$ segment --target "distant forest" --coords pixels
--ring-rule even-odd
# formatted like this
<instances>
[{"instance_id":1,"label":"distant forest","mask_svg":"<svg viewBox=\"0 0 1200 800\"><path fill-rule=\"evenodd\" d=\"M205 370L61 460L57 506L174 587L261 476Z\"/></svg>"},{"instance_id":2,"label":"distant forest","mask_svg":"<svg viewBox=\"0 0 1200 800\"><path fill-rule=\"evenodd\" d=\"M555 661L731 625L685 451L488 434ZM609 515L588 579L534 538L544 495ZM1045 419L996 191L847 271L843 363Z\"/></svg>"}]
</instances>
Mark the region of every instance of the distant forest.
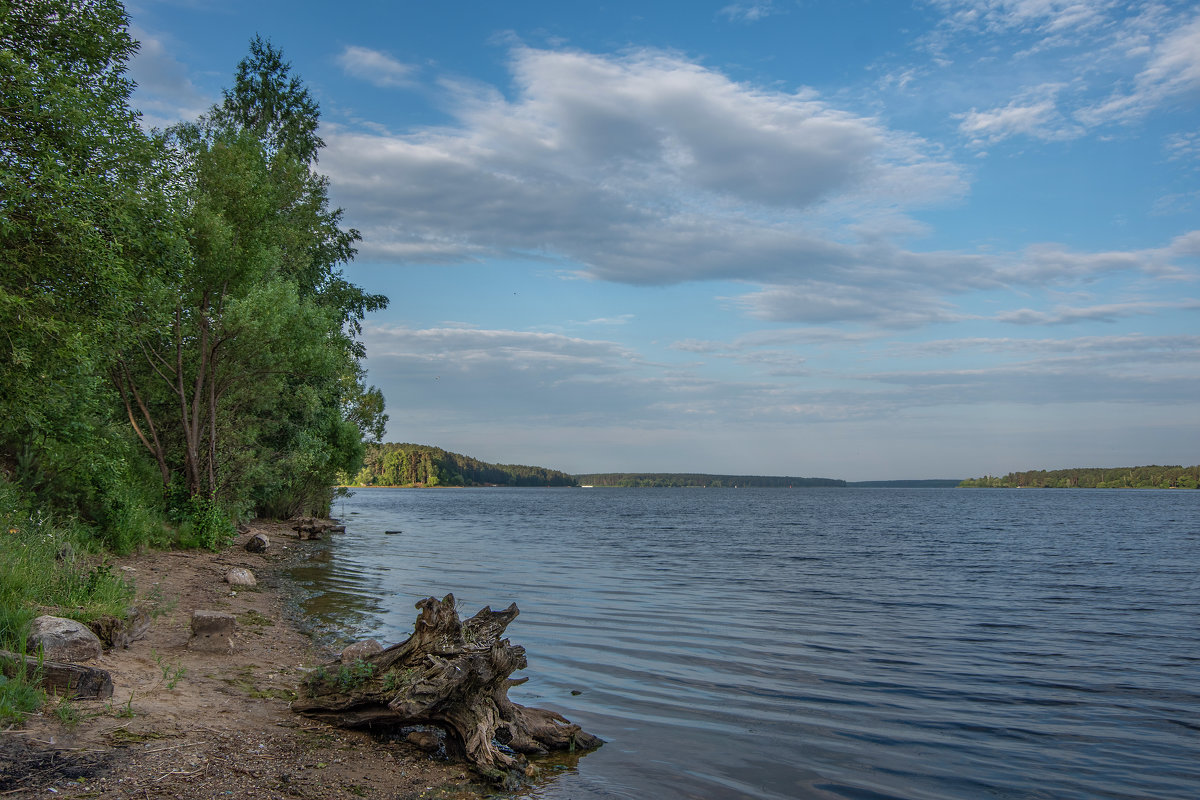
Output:
<instances>
[{"instance_id":1,"label":"distant forest","mask_svg":"<svg viewBox=\"0 0 1200 800\"><path fill-rule=\"evenodd\" d=\"M1045 470L1014 472L1001 477L986 476L962 481L959 486L969 488L1124 488L1195 489L1200 488L1200 466L1150 466L1111 468L1076 468L1049 471Z\"/></svg>"},{"instance_id":2,"label":"distant forest","mask_svg":"<svg viewBox=\"0 0 1200 800\"><path fill-rule=\"evenodd\" d=\"M900 479L898 480L856 481L847 482L847 486L853 488L954 488L960 486L961 480L957 479Z\"/></svg>"},{"instance_id":3,"label":"distant forest","mask_svg":"<svg viewBox=\"0 0 1200 800\"><path fill-rule=\"evenodd\" d=\"M425 486L475 486L488 485L529 487L536 486L577 486L574 477L560 471L535 466L492 464L465 455L449 452L436 447L406 443L369 445L364 458L364 465L351 483L357 486Z\"/></svg>"},{"instance_id":4,"label":"distant forest","mask_svg":"<svg viewBox=\"0 0 1200 800\"><path fill-rule=\"evenodd\" d=\"M772 476L718 475L683 473L597 473L593 474L578 474L574 476L580 485L603 487L654 487L745 488L843 487L847 482L837 479Z\"/></svg>"}]
</instances>

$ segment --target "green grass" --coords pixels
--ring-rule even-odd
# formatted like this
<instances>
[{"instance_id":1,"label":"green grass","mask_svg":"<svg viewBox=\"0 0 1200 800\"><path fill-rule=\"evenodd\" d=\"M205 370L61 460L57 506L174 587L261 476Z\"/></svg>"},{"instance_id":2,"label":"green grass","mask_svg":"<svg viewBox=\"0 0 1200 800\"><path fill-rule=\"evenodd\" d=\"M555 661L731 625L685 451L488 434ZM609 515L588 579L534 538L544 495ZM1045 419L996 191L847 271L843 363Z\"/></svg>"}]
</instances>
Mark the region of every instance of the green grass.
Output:
<instances>
[{"instance_id":1,"label":"green grass","mask_svg":"<svg viewBox=\"0 0 1200 800\"><path fill-rule=\"evenodd\" d=\"M59 521L43 511L30 511L19 492L8 481L0 480L0 648L24 655L30 622L39 614L48 613L75 619L85 623L102 616L123 617L134 590L102 560L88 554L96 545L90 530L73 520ZM45 698L22 661L9 667L0 685L0 725L16 722L42 705Z\"/></svg>"}]
</instances>

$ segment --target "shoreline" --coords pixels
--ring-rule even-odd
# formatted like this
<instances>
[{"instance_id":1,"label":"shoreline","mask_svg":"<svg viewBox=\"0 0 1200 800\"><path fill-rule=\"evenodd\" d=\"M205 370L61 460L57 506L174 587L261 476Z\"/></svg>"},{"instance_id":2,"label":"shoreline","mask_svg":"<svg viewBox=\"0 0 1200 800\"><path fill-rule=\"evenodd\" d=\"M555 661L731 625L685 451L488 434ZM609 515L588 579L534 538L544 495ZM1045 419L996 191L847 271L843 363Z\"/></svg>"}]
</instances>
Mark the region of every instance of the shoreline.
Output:
<instances>
[{"instance_id":1,"label":"shoreline","mask_svg":"<svg viewBox=\"0 0 1200 800\"><path fill-rule=\"evenodd\" d=\"M173 798L199 800L215 797L449 799L478 798L483 789L467 766L436 759L405 742L337 728L302 717L289 709L296 687L306 671L337 656L321 647L303 623L288 571L312 556L322 542L298 540L287 522L254 521L224 551L156 551L108 560L112 570L126 573L135 583L138 601L151 606L154 620L146 635L124 649L111 649L87 664L111 672L115 694L106 700L57 701L53 697L21 727L0 731L0 797L36 797ZM238 619L232 655L188 650L191 614L197 608L231 613ZM254 588L232 588L223 579L230 567L250 568L259 582ZM265 533L272 541L266 554L248 553L242 545L255 533Z\"/></svg>"}]
</instances>

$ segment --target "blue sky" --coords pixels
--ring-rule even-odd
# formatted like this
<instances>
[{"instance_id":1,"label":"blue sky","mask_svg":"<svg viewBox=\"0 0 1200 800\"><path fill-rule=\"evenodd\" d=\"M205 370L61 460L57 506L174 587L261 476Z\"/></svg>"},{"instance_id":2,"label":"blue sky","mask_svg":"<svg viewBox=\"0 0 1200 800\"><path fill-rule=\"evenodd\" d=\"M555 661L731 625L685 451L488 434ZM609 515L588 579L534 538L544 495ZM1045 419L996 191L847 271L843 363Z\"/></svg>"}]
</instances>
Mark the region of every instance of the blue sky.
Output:
<instances>
[{"instance_id":1,"label":"blue sky","mask_svg":"<svg viewBox=\"0 0 1200 800\"><path fill-rule=\"evenodd\" d=\"M347 276L392 301L366 325L369 377L388 397L389 440L432 444L488 460L587 471L691 471L839 477L850 479L965 477L1020 469L1200 462L1200 9L1195 2L1012 0L693 2L199 2L137 2L128 6L141 51L130 67L148 126L196 117L218 98L255 33L280 47L321 104L330 195L365 238Z\"/></svg>"}]
</instances>

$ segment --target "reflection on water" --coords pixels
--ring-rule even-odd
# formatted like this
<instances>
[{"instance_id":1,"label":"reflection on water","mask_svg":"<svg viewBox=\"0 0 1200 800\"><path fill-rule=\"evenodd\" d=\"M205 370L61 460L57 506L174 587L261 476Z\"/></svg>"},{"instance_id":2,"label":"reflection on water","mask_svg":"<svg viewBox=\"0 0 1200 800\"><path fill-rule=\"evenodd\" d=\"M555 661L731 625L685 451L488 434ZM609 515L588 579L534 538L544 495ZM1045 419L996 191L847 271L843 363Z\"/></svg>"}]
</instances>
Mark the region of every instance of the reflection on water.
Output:
<instances>
[{"instance_id":1,"label":"reflection on water","mask_svg":"<svg viewBox=\"0 0 1200 800\"><path fill-rule=\"evenodd\" d=\"M526 792L534 798L729 798L1196 797L1200 781L1200 492L889 490L484 490L364 490L343 504L348 533L294 574L311 592L303 610L336 627L394 642L410 635L419 598L453 592L466 612L516 601L522 612L507 634L528 649L530 682L510 692L517 702L555 709L610 742L584 759L554 765L555 778Z\"/></svg>"}]
</instances>

